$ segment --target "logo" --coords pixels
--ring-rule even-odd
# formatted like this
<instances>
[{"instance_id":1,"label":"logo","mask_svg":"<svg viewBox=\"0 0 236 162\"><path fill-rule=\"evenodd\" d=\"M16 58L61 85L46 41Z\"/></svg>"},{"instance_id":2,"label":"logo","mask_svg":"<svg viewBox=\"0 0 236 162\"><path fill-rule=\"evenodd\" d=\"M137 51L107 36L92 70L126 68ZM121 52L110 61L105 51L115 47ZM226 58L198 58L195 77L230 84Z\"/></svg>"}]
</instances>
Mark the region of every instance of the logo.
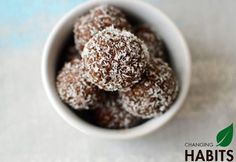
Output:
<instances>
[{"instance_id":1,"label":"logo","mask_svg":"<svg viewBox=\"0 0 236 162\"><path fill-rule=\"evenodd\" d=\"M216 145L215 142L186 142L185 145L186 149L185 150L185 162L206 162L204 161L213 162L232 162L234 159L233 150L228 148L230 145L233 139L233 122L232 124L221 130L217 133L216 138Z\"/></svg>"},{"instance_id":2,"label":"logo","mask_svg":"<svg viewBox=\"0 0 236 162\"><path fill-rule=\"evenodd\" d=\"M232 141L233 137L233 122L231 125L225 128L218 133L216 137L216 141L218 142L217 146L225 147L229 146Z\"/></svg>"}]
</instances>

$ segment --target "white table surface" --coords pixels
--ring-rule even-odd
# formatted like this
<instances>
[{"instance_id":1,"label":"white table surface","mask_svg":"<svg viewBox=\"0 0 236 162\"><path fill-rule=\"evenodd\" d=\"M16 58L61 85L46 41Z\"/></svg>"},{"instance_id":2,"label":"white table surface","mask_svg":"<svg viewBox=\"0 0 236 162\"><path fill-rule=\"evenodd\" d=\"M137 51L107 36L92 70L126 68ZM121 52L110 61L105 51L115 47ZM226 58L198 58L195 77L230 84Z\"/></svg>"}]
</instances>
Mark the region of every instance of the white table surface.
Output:
<instances>
[{"instance_id":1,"label":"white table surface","mask_svg":"<svg viewBox=\"0 0 236 162\"><path fill-rule=\"evenodd\" d=\"M43 3L54 6L51 11L49 7L44 10L35 11L33 15L24 11L34 6L27 0L14 4L21 5L27 2L15 16L6 14L4 19L0 20L0 90L0 162L7 162L112 162L179 162L184 161L184 142L215 142L216 133L222 128L234 122L236 125L236 6L236 0L160 0L151 2L167 14L177 25L183 33L190 47L192 58L192 80L189 94L183 107L170 123L158 131L139 139L123 141L94 139L82 134L63 121L53 109L48 100L42 87L40 72L40 65L43 45L53 26L65 12L72 8L77 2L49 0L37 2L36 6ZM67 7L60 10L55 7L59 2ZM26 14L27 18L22 21L18 19L21 13ZM231 145L236 153L236 137ZM6 4L9 8L10 2L0 2Z\"/></svg>"}]
</instances>

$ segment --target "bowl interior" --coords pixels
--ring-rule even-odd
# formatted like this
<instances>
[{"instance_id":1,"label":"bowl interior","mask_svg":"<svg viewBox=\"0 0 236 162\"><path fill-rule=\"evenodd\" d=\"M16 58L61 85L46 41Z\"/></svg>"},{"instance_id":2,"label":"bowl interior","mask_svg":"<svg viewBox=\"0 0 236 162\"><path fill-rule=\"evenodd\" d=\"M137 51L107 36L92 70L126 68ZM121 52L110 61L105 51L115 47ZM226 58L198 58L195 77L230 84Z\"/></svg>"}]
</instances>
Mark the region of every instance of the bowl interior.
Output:
<instances>
[{"instance_id":1,"label":"bowl interior","mask_svg":"<svg viewBox=\"0 0 236 162\"><path fill-rule=\"evenodd\" d=\"M126 139L133 137L137 137L148 133L160 127L172 118L177 111L179 110L186 96L188 90L190 79L190 63L189 52L183 37L173 23L162 13L157 9L146 3L141 1L130 1L122 0L118 1L108 0L101 0L99 1L90 1L79 6L74 9L63 17L53 30L49 37L45 46L42 64L42 72L44 87L51 102L56 110L69 124L87 134L99 137ZM169 52L169 56L174 70L177 75L180 87L180 91L177 99L170 109L163 115L150 120L138 126L129 129L115 130L104 129L88 123L81 119L66 106L60 99L57 93L55 85L55 81L58 64L58 59L65 44L71 37L74 21L80 16L86 13L90 9L101 4L109 4L117 6L124 11L133 22L140 21L149 24L155 32L159 34L164 41Z\"/></svg>"}]
</instances>

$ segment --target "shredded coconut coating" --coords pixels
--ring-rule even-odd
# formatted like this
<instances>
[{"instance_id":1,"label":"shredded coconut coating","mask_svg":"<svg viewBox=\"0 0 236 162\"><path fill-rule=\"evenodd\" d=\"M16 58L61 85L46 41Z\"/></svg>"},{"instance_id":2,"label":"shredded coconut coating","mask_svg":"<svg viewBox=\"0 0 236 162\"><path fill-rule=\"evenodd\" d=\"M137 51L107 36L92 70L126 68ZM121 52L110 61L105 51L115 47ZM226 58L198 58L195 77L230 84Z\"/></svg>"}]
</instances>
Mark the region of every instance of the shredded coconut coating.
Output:
<instances>
[{"instance_id":1,"label":"shredded coconut coating","mask_svg":"<svg viewBox=\"0 0 236 162\"><path fill-rule=\"evenodd\" d=\"M170 106L177 97L178 89L178 84L175 76L171 68L164 62L160 59L155 58L155 59L151 61L145 74L141 81L128 90L124 92L120 92L120 97L122 102L122 106L129 112L136 116L140 117L144 119L147 118L151 118L162 114L167 111Z\"/></svg>"},{"instance_id":2,"label":"shredded coconut coating","mask_svg":"<svg viewBox=\"0 0 236 162\"><path fill-rule=\"evenodd\" d=\"M151 30L151 28L146 25L142 25L142 26L137 27L135 31L136 36L140 38L140 39L144 41L147 46L148 49L151 56L164 59L165 58L164 45L160 37Z\"/></svg>"},{"instance_id":3,"label":"shredded coconut coating","mask_svg":"<svg viewBox=\"0 0 236 162\"><path fill-rule=\"evenodd\" d=\"M112 26L121 30L130 30L131 26L124 14L121 10L115 7L108 5L103 5L95 8L91 10L90 11L87 15L80 17L77 21L74 26L74 36L76 47L78 50L82 51L84 47L84 46L89 40L93 36L100 31L101 31L107 27Z\"/></svg>"},{"instance_id":4,"label":"shredded coconut coating","mask_svg":"<svg viewBox=\"0 0 236 162\"><path fill-rule=\"evenodd\" d=\"M123 31L116 29L113 27L108 27L94 36L89 41L86 45L81 55L84 62L85 67L88 80L100 88L104 90L110 91L123 90L133 85L139 81L146 68L147 61L149 60L149 53L145 44L139 39L131 33L127 31Z\"/></svg>"},{"instance_id":5,"label":"shredded coconut coating","mask_svg":"<svg viewBox=\"0 0 236 162\"><path fill-rule=\"evenodd\" d=\"M84 69L82 63L82 61L77 58L73 58L70 62L65 63L63 68L62 69L58 74L56 84L59 95L62 100L73 108L76 109L89 109L91 105L95 104L99 98L99 91L97 87L88 82L85 78L84 73Z\"/></svg>"},{"instance_id":6,"label":"shredded coconut coating","mask_svg":"<svg viewBox=\"0 0 236 162\"><path fill-rule=\"evenodd\" d=\"M112 96L105 100L103 104L103 105L99 107L94 110L95 111L94 116L95 114L95 120L96 124L102 127L112 129L119 129L130 128L140 123L141 119L141 118L136 117L129 113L121 107L121 105L117 99L118 98L114 98L114 96Z\"/></svg>"}]
</instances>

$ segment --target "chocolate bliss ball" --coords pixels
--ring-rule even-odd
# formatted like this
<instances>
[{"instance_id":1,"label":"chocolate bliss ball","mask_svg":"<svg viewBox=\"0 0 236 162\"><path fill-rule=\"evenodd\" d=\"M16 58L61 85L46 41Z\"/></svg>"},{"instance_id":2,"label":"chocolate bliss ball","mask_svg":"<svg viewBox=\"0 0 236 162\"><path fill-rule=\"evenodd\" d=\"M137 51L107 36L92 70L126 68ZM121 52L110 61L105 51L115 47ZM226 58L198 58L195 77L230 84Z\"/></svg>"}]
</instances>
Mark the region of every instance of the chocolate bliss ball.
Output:
<instances>
[{"instance_id":1,"label":"chocolate bliss ball","mask_svg":"<svg viewBox=\"0 0 236 162\"><path fill-rule=\"evenodd\" d=\"M121 102L122 100L122 106L129 112L136 116L140 117L144 119L147 118L151 118L162 114L167 111L169 107L177 97L178 87L177 81L175 76L171 68L164 62L160 59L154 58L150 63L145 74L140 82L136 84L128 90L124 92L120 92Z\"/></svg>"},{"instance_id":2,"label":"chocolate bliss ball","mask_svg":"<svg viewBox=\"0 0 236 162\"><path fill-rule=\"evenodd\" d=\"M104 103L95 109L94 110L94 116L96 124L102 127L107 128L114 129L118 129L129 128L134 126L138 124L141 120L141 118L136 117L131 114L122 108L120 103L119 102L116 97L114 97L112 93L110 93L110 97L106 98L106 102L105 100Z\"/></svg>"},{"instance_id":3,"label":"chocolate bliss ball","mask_svg":"<svg viewBox=\"0 0 236 162\"><path fill-rule=\"evenodd\" d=\"M75 59L71 59L71 61L65 63L63 67L59 72L57 76L57 79L56 84L59 95L62 100L73 108L76 109L89 109L90 106L95 104L97 101L99 97L98 90L99 92L98 88L87 81L85 79L84 73L84 69L82 65L82 61L77 58L73 58Z\"/></svg>"},{"instance_id":4,"label":"chocolate bliss ball","mask_svg":"<svg viewBox=\"0 0 236 162\"><path fill-rule=\"evenodd\" d=\"M145 25L144 25L137 27L135 31L136 36L140 38L140 39L144 41L147 46L148 49L151 56L159 58L165 58L164 54L164 45L159 36L152 31L151 28Z\"/></svg>"},{"instance_id":5,"label":"chocolate bliss ball","mask_svg":"<svg viewBox=\"0 0 236 162\"><path fill-rule=\"evenodd\" d=\"M101 31L107 27L112 26L121 30L130 30L131 26L127 20L123 12L119 9L115 7L107 5L103 5L95 8L91 10L90 11L87 15L80 17L77 21L74 26L74 36L76 47L78 50L82 51L84 47L84 46L89 40L91 38L97 33Z\"/></svg>"},{"instance_id":6,"label":"chocolate bliss ball","mask_svg":"<svg viewBox=\"0 0 236 162\"><path fill-rule=\"evenodd\" d=\"M84 62L86 74L89 81L96 85L100 88L104 90L109 91L123 90L133 85L139 81L146 68L147 61L149 60L149 53L145 44L141 40L131 33L127 31L122 31L113 27L109 27L93 36L86 45L81 55Z\"/></svg>"}]
</instances>

